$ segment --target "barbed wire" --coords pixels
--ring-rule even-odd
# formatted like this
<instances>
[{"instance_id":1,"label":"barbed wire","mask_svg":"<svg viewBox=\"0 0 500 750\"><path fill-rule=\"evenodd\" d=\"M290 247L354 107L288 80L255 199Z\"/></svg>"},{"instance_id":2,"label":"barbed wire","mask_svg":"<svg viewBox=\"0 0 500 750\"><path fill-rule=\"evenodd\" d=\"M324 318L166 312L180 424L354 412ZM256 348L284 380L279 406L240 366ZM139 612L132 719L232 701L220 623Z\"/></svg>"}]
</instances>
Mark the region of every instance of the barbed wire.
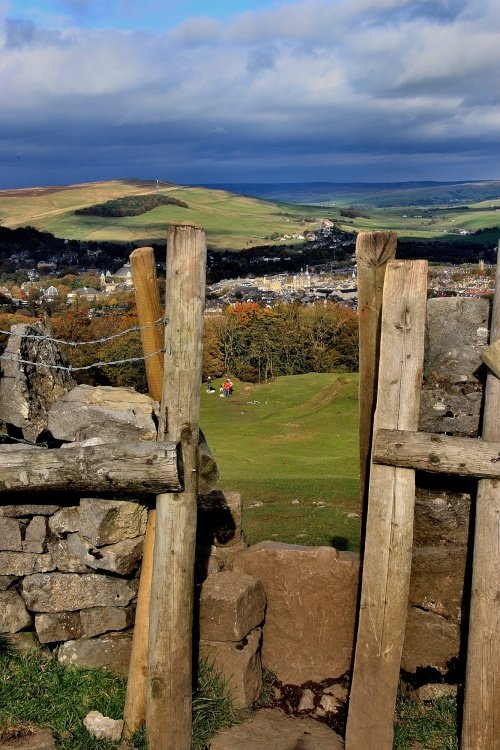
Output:
<instances>
[{"instance_id":1,"label":"barbed wire","mask_svg":"<svg viewBox=\"0 0 500 750\"><path fill-rule=\"evenodd\" d=\"M70 341L59 339L43 334L24 334L0 329L0 334L4 334L10 336L60 344L72 347L100 344L119 338L129 333L139 331L156 327L167 323L169 319L164 316L150 324L141 326L137 325L123 330L117 333L108 336L88 341Z\"/></svg>"},{"instance_id":2,"label":"barbed wire","mask_svg":"<svg viewBox=\"0 0 500 750\"><path fill-rule=\"evenodd\" d=\"M98 361L88 365L83 366L61 365L57 365L34 361L20 358L15 355L10 355L6 354L0 355L0 360L4 360L29 365L40 368L45 368L71 372L81 371L90 369L117 365L147 360L152 357L165 352L164 347L148 355L128 358L111 361Z\"/></svg>"}]
</instances>

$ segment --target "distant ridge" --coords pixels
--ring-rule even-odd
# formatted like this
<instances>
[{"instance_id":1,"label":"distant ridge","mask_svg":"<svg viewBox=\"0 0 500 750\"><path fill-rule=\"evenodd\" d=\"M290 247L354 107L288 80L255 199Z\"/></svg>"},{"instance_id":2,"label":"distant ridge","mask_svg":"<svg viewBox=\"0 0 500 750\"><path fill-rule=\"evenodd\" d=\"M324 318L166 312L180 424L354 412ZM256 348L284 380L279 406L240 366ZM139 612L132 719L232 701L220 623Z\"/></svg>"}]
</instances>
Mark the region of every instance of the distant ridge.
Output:
<instances>
[{"instance_id":1,"label":"distant ridge","mask_svg":"<svg viewBox=\"0 0 500 750\"><path fill-rule=\"evenodd\" d=\"M329 204L347 205L361 200L365 204L377 207L423 205L447 205L459 202L475 202L500 199L500 180L480 180L478 181L417 181L395 182L356 182L350 183L338 182L256 183L214 183L203 187L226 190L232 192L268 200L316 205Z\"/></svg>"}]
</instances>

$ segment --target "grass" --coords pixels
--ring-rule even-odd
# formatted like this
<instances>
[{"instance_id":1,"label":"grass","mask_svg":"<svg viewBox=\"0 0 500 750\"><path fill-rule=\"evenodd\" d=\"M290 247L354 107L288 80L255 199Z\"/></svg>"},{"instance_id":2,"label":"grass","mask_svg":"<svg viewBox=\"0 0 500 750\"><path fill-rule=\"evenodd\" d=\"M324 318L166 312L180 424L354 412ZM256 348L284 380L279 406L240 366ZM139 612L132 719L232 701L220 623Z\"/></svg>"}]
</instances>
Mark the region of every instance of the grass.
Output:
<instances>
[{"instance_id":1,"label":"grass","mask_svg":"<svg viewBox=\"0 0 500 750\"><path fill-rule=\"evenodd\" d=\"M24 656L9 648L8 639L0 638L0 744L16 735L24 734L34 727L51 728L58 747L64 750L116 750L120 743L93 739L83 726L83 719L89 711L96 710L112 718L122 718L126 686L123 680L101 669L85 669L62 665L38 650ZM205 661L199 665L197 688L193 700L193 733L192 750L204 750L208 741L214 734L246 717L248 712L235 706L227 685L221 676ZM132 739L136 750L146 750L145 732L141 729Z\"/></svg>"},{"instance_id":2,"label":"grass","mask_svg":"<svg viewBox=\"0 0 500 750\"><path fill-rule=\"evenodd\" d=\"M456 698L444 697L428 703L420 704L408 697L399 695L396 710L396 719L394 731L394 750L458 750L457 715L457 705Z\"/></svg>"},{"instance_id":3,"label":"grass","mask_svg":"<svg viewBox=\"0 0 500 750\"><path fill-rule=\"evenodd\" d=\"M236 490L242 493L244 512L243 525L250 544L266 539L309 545L333 545L340 549L358 549L359 542L359 482L357 374L327 373L280 377L268 384L252 385L235 381L235 394L228 399L202 392L201 424L217 460L221 476L220 485L225 490Z\"/></svg>"}]
</instances>

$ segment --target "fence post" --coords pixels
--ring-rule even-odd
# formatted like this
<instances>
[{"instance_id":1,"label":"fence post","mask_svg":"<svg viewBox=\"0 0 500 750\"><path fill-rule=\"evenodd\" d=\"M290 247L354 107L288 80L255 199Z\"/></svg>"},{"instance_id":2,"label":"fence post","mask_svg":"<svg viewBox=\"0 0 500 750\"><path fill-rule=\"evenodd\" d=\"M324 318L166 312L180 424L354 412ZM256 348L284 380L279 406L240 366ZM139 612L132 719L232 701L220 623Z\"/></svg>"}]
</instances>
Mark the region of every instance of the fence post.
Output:
<instances>
[{"instance_id":1,"label":"fence post","mask_svg":"<svg viewBox=\"0 0 500 750\"><path fill-rule=\"evenodd\" d=\"M346 735L346 750L391 750L393 745L393 722L408 603L412 552L415 485L414 470L372 464L369 485L369 496L358 629ZM384 287L377 403L373 428L412 430L417 429L423 364L427 292L427 261L391 261L388 266Z\"/></svg>"},{"instance_id":2,"label":"fence post","mask_svg":"<svg viewBox=\"0 0 500 750\"><path fill-rule=\"evenodd\" d=\"M497 479L481 479L478 483L475 517L472 581L462 735L462 750L500 750L500 592L499 588L500 570L500 485ZM488 371L486 387L482 435L484 441L500 442L500 378ZM496 287L491 324L490 339L492 343L500 338L500 278L499 257L497 257Z\"/></svg>"},{"instance_id":3,"label":"fence post","mask_svg":"<svg viewBox=\"0 0 500 750\"><path fill-rule=\"evenodd\" d=\"M156 510L150 508L144 543L136 613L124 711L124 737L130 736L143 724L146 718L147 666L148 656L149 619L155 521ZM163 354L151 356L164 347L165 327L153 324L163 316L159 293L153 249L148 246L133 251L130 256L132 275L134 285L138 320L141 330L141 339L145 361L149 394L155 400L161 402L163 379Z\"/></svg>"},{"instance_id":4,"label":"fence post","mask_svg":"<svg viewBox=\"0 0 500 750\"><path fill-rule=\"evenodd\" d=\"M192 731L192 627L198 472L198 427L202 365L202 342L206 263L206 240L202 230L189 226L171 226L168 235L166 304L169 319L165 340L165 369L159 433L168 438L174 434L181 440L184 464L185 490L178 494L162 494L157 497L150 618L147 705L147 739L150 750L190 750Z\"/></svg>"},{"instance_id":5,"label":"fence post","mask_svg":"<svg viewBox=\"0 0 500 750\"><path fill-rule=\"evenodd\" d=\"M360 475L360 495L363 505L366 500L370 459L373 417L375 409L378 372L378 363L380 343L380 324L383 288L387 262L394 258L396 253L397 237L396 232L386 231L362 232L357 236L356 251L358 287L359 335L359 417Z\"/></svg>"}]
</instances>

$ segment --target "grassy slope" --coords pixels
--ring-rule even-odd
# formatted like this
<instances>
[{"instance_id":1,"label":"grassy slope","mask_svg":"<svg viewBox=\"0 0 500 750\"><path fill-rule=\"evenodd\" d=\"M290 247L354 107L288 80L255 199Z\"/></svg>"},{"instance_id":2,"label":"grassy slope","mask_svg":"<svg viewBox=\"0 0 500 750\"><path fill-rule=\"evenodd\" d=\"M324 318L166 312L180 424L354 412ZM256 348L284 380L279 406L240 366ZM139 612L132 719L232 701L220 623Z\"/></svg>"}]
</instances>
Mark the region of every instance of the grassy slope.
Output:
<instances>
[{"instance_id":1,"label":"grassy slope","mask_svg":"<svg viewBox=\"0 0 500 750\"><path fill-rule=\"evenodd\" d=\"M201 424L218 462L222 488L241 491L244 503L244 528L251 543L267 539L310 545L333 544L340 548L357 548L359 541L359 518L349 518L348 513L359 513L358 488L358 407L356 375L330 373L280 377L270 384L253 385L236 382L235 395L228 399L219 398L218 391L210 396L203 390Z\"/></svg>"},{"instance_id":2,"label":"grassy slope","mask_svg":"<svg viewBox=\"0 0 500 750\"><path fill-rule=\"evenodd\" d=\"M58 236L71 239L104 241L109 240L129 242L140 241L161 241L166 239L167 225L171 223L187 223L202 226L206 231L210 245L224 249L230 249L267 243L266 237L277 231L281 234L304 231L303 217L315 219L332 213L326 209L274 203L221 191L197 188L170 187L160 192L187 202L190 208L186 209L174 206L162 206L139 216L119 218L96 217L75 215L74 209L102 202L115 197L155 191L148 182L143 185L130 182L115 181L32 195L20 191L14 196L10 193L7 197L0 192L0 219L7 227L30 225Z\"/></svg>"}]
</instances>

